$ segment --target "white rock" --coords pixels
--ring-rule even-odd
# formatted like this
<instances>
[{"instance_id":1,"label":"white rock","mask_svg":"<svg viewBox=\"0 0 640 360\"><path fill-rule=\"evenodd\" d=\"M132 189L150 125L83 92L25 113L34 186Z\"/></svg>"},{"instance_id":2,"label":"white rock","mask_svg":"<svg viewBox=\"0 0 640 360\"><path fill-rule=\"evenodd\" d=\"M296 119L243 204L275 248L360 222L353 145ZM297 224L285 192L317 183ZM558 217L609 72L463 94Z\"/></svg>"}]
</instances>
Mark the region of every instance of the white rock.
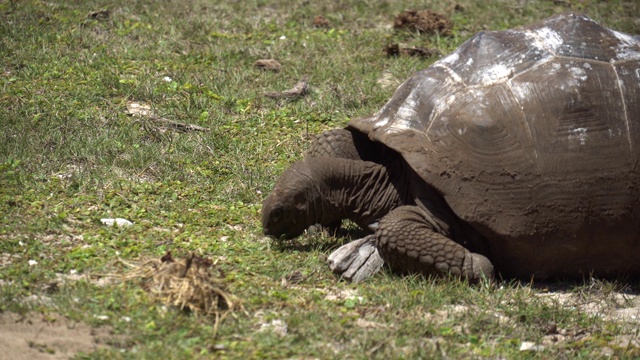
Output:
<instances>
[{"instance_id":1,"label":"white rock","mask_svg":"<svg viewBox=\"0 0 640 360\"><path fill-rule=\"evenodd\" d=\"M100 219L101 223L105 225L110 226L116 225L120 227L127 227L132 225L134 224L130 221L122 218L104 218Z\"/></svg>"},{"instance_id":2,"label":"white rock","mask_svg":"<svg viewBox=\"0 0 640 360\"><path fill-rule=\"evenodd\" d=\"M51 306L52 302L52 299L46 296L33 294L24 298L23 299L24 302L29 304L32 305L38 305Z\"/></svg>"},{"instance_id":3,"label":"white rock","mask_svg":"<svg viewBox=\"0 0 640 360\"><path fill-rule=\"evenodd\" d=\"M287 325L284 321L279 319L275 319L268 323L265 323L261 324L260 331L270 331L279 336L283 336L287 335L288 330L288 326Z\"/></svg>"},{"instance_id":4,"label":"white rock","mask_svg":"<svg viewBox=\"0 0 640 360\"><path fill-rule=\"evenodd\" d=\"M540 351L544 350L544 346L540 345L537 345L536 343L528 341L523 341L519 349L521 351Z\"/></svg>"}]
</instances>

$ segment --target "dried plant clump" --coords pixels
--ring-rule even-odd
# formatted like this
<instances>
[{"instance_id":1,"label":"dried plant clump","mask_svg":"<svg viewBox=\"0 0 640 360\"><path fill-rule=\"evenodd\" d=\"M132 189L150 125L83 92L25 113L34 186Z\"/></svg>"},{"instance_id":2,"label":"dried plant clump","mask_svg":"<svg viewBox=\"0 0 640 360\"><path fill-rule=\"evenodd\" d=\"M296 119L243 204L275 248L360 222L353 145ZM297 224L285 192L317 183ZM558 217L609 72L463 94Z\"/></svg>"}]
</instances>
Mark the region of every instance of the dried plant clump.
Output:
<instances>
[{"instance_id":1,"label":"dried plant clump","mask_svg":"<svg viewBox=\"0 0 640 360\"><path fill-rule=\"evenodd\" d=\"M162 258L147 261L140 265L124 263L134 269L124 277L128 280L139 280L144 288L155 298L167 305L176 307L182 310L187 310L197 314L212 315L219 318L234 307L235 303L234 297L226 292L221 271L216 268L211 260L198 256L192 253L182 259L174 259L169 251Z\"/></svg>"},{"instance_id":2,"label":"dried plant clump","mask_svg":"<svg viewBox=\"0 0 640 360\"><path fill-rule=\"evenodd\" d=\"M317 28L329 28L330 26L330 22L324 17L320 15L316 15L313 21L313 26Z\"/></svg>"},{"instance_id":3,"label":"dried plant clump","mask_svg":"<svg viewBox=\"0 0 640 360\"><path fill-rule=\"evenodd\" d=\"M401 46L401 44L388 44L384 50L388 57L405 56L419 57L424 59L429 58L433 56L438 56L442 54L436 49L420 47L415 47Z\"/></svg>"},{"instance_id":4,"label":"dried plant clump","mask_svg":"<svg viewBox=\"0 0 640 360\"><path fill-rule=\"evenodd\" d=\"M417 31L426 34L433 34L437 33L444 36L450 35L453 27L452 21L444 15L428 10L407 10L397 15L394 21L394 29L398 30Z\"/></svg>"}]
</instances>

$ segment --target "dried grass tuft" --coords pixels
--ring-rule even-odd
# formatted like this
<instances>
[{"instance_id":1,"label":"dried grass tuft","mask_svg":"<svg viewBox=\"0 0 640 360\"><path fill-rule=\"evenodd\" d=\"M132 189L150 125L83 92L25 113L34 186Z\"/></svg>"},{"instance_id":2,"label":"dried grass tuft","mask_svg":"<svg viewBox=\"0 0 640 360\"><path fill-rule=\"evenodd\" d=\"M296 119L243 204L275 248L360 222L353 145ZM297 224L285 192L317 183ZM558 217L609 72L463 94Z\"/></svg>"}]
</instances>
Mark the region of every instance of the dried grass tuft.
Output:
<instances>
[{"instance_id":1,"label":"dried grass tuft","mask_svg":"<svg viewBox=\"0 0 640 360\"><path fill-rule=\"evenodd\" d=\"M167 252L161 259L148 260L139 265L121 262L134 270L125 275L125 281L140 281L143 287L154 298L166 305L208 316L213 316L219 321L227 312L231 311L236 303L235 297L226 292L222 272L214 267L214 263L210 260L191 253L184 259L174 259L171 253Z\"/></svg>"}]
</instances>

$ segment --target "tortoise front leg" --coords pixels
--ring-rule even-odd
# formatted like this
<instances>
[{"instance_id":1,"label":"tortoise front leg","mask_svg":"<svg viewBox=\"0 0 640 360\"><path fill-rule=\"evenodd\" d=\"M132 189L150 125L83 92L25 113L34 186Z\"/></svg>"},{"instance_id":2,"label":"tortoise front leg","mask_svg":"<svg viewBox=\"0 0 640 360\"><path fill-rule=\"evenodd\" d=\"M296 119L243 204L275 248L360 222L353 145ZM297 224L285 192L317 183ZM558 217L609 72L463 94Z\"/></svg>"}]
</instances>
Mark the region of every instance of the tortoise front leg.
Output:
<instances>
[{"instance_id":1,"label":"tortoise front leg","mask_svg":"<svg viewBox=\"0 0 640 360\"><path fill-rule=\"evenodd\" d=\"M445 234L439 233L437 223L427 212L417 206L401 206L392 211L382 219L375 234L377 247L382 258L391 269L403 273L421 273L427 275L438 275L449 274L465 278L473 283L478 281L482 278L493 278L494 273L492 263L484 256L476 253L472 253L461 245L452 240Z\"/></svg>"}]
</instances>

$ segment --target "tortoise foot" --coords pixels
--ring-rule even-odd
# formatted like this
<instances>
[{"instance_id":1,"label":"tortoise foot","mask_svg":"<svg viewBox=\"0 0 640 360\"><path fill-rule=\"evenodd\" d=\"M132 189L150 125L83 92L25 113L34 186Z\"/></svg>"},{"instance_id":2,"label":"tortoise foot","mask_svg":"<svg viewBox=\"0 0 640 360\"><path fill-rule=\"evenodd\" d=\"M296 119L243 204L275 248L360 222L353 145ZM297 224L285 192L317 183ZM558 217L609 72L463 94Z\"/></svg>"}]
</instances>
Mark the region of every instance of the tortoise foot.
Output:
<instances>
[{"instance_id":1,"label":"tortoise foot","mask_svg":"<svg viewBox=\"0 0 640 360\"><path fill-rule=\"evenodd\" d=\"M484 279L491 281L495 276L493 264L484 256L480 254L474 253L469 253L469 255L465 257L463 267L465 271L463 275L468 279L470 283L477 283Z\"/></svg>"},{"instance_id":2,"label":"tortoise foot","mask_svg":"<svg viewBox=\"0 0 640 360\"><path fill-rule=\"evenodd\" d=\"M367 279L379 271L384 263L375 246L375 235L371 235L354 241L342 246L332 253L328 258L329 268L336 274L342 278L355 283L361 282Z\"/></svg>"}]
</instances>

